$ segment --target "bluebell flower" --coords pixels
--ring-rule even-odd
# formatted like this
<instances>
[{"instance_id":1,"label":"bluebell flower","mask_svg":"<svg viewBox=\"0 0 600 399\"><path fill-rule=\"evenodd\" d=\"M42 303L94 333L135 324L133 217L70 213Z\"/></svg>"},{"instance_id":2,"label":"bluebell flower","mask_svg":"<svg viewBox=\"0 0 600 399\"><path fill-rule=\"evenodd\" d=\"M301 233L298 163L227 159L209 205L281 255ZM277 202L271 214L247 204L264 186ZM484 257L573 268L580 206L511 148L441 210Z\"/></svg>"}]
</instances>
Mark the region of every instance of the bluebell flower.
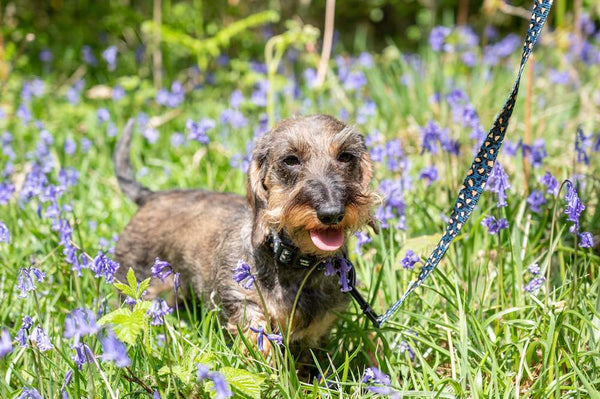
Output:
<instances>
[{"instance_id":1,"label":"bluebell flower","mask_svg":"<svg viewBox=\"0 0 600 399\"><path fill-rule=\"evenodd\" d=\"M235 269L233 269L233 279L245 289L250 289L254 283L256 278L252 275L250 271L250 267L247 263L240 259L237 264Z\"/></svg>"},{"instance_id":2,"label":"bluebell flower","mask_svg":"<svg viewBox=\"0 0 600 399\"><path fill-rule=\"evenodd\" d=\"M415 355L414 351L406 341L402 340L399 345L399 349L400 353L408 352L409 357L412 361L414 359Z\"/></svg>"},{"instance_id":3,"label":"bluebell flower","mask_svg":"<svg viewBox=\"0 0 600 399\"><path fill-rule=\"evenodd\" d=\"M30 341L36 344L36 346L41 352L45 352L54 349L54 345L50 342L50 338L46 332L39 326L34 328L29 337Z\"/></svg>"},{"instance_id":4,"label":"bluebell flower","mask_svg":"<svg viewBox=\"0 0 600 399\"><path fill-rule=\"evenodd\" d=\"M227 384L225 379L221 373L217 372L211 372L208 366L199 363L197 366L197 381L201 382L207 379L212 380L213 384L213 389L216 393L215 398L221 399L230 398L233 394Z\"/></svg>"},{"instance_id":5,"label":"bluebell flower","mask_svg":"<svg viewBox=\"0 0 600 399\"><path fill-rule=\"evenodd\" d=\"M548 73L549 80L553 83L560 85L568 85L571 79L568 71L559 71L551 67Z\"/></svg>"},{"instance_id":6,"label":"bluebell flower","mask_svg":"<svg viewBox=\"0 0 600 399\"><path fill-rule=\"evenodd\" d=\"M106 282L110 284L114 281L114 275L120 266L119 263L116 262L107 257L105 253L99 252L93 261L89 268L96 274L95 278L104 277Z\"/></svg>"},{"instance_id":7,"label":"bluebell flower","mask_svg":"<svg viewBox=\"0 0 600 399\"><path fill-rule=\"evenodd\" d=\"M102 56L108 65L108 70L113 72L116 68L117 64L117 57L118 51L117 46L112 45L114 46L109 46L108 48L103 51Z\"/></svg>"},{"instance_id":8,"label":"bluebell flower","mask_svg":"<svg viewBox=\"0 0 600 399\"><path fill-rule=\"evenodd\" d=\"M243 93L239 90L236 90L232 92L232 93L229 100L230 107L234 109L238 109L241 105L243 103L244 99Z\"/></svg>"},{"instance_id":9,"label":"bluebell flower","mask_svg":"<svg viewBox=\"0 0 600 399\"><path fill-rule=\"evenodd\" d=\"M71 358L75 363L78 368L81 369L83 365L90 362L94 358L94 354L89 346L82 342L73 344L72 348L74 352L71 356Z\"/></svg>"},{"instance_id":10,"label":"bluebell flower","mask_svg":"<svg viewBox=\"0 0 600 399\"><path fill-rule=\"evenodd\" d=\"M529 157L534 168L538 168L538 167L542 166L543 161L547 156L545 141L542 139L537 139L532 146L528 146L524 145L522 146L524 155L524 157Z\"/></svg>"},{"instance_id":11,"label":"bluebell flower","mask_svg":"<svg viewBox=\"0 0 600 399\"><path fill-rule=\"evenodd\" d=\"M405 256L401 261L402 266L403 268L413 270L414 266L416 263L421 261L421 259L413 250L409 249L408 249Z\"/></svg>"},{"instance_id":12,"label":"bluebell flower","mask_svg":"<svg viewBox=\"0 0 600 399\"><path fill-rule=\"evenodd\" d=\"M4 357L5 356L13 351L12 340L8 331L8 330L3 328L0 332L0 358Z\"/></svg>"},{"instance_id":13,"label":"bluebell flower","mask_svg":"<svg viewBox=\"0 0 600 399\"><path fill-rule=\"evenodd\" d=\"M438 52L444 50L445 39L449 36L451 31L450 28L442 26L438 26L433 28L430 34L429 39L429 43L433 51Z\"/></svg>"},{"instance_id":14,"label":"bluebell flower","mask_svg":"<svg viewBox=\"0 0 600 399\"><path fill-rule=\"evenodd\" d=\"M388 386L368 386L367 389L368 390L374 393L382 395L385 395L392 399L397 399L401 398L400 393L394 390L392 387Z\"/></svg>"},{"instance_id":15,"label":"bluebell flower","mask_svg":"<svg viewBox=\"0 0 600 399\"><path fill-rule=\"evenodd\" d=\"M93 53L93 52L90 46L86 45L85 44L82 48L82 55L83 61L87 64L91 66L97 66L97 60Z\"/></svg>"},{"instance_id":16,"label":"bluebell flower","mask_svg":"<svg viewBox=\"0 0 600 399\"><path fill-rule=\"evenodd\" d=\"M356 122L359 124L363 124L367 122L368 118L376 115L377 107L374 101L367 99L363 104L363 105L359 107L357 114Z\"/></svg>"},{"instance_id":17,"label":"bluebell flower","mask_svg":"<svg viewBox=\"0 0 600 399\"><path fill-rule=\"evenodd\" d=\"M461 58L462 62L468 67L473 67L478 64L477 63L478 60L476 54L471 51L467 51L463 53L462 52Z\"/></svg>"},{"instance_id":18,"label":"bluebell flower","mask_svg":"<svg viewBox=\"0 0 600 399\"><path fill-rule=\"evenodd\" d=\"M105 108L99 108L97 111L97 119L99 124L102 124L110 120L111 119L110 114L110 112Z\"/></svg>"},{"instance_id":19,"label":"bluebell flower","mask_svg":"<svg viewBox=\"0 0 600 399\"><path fill-rule=\"evenodd\" d=\"M16 339L20 346L23 347L27 346L27 340L29 332L29 329L33 326L33 322L31 318L28 316L24 316L22 319L22 323L21 327L17 333Z\"/></svg>"},{"instance_id":20,"label":"bluebell flower","mask_svg":"<svg viewBox=\"0 0 600 399\"><path fill-rule=\"evenodd\" d=\"M594 246L593 238L592 234L589 232L583 232L579 234L579 236L580 240L579 245L584 248L590 248Z\"/></svg>"},{"instance_id":21,"label":"bluebell flower","mask_svg":"<svg viewBox=\"0 0 600 399\"><path fill-rule=\"evenodd\" d=\"M489 215L482 220L481 225L488 228L488 233L493 235L498 234L500 230L505 229L509 227L508 221L504 217L498 220L493 216Z\"/></svg>"},{"instance_id":22,"label":"bluebell flower","mask_svg":"<svg viewBox=\"0 0 600 399\"><path fill-rule=\"evenodd\" d=\"M68 137L69 138L66 138L64 145L64 150L65 154L69 155L73 155L75 152L77 148L77 144L76 143L72 138Z\"/></svg>"},{"instance_id":23,"label":"bluebell flower","mask_svg":"<svg viewBox=\"0 0 600 399\"><path fill-rule=\"evenodd\" d=\"M359 231L355 233L355 237L357 238L356 246L354 250L355 253L359 255L363 253L362 252L361 250L362 246L372 241L372 238L368 236L365 232L361 231Z\"/></svg>"},{"instance_id":24,"label":"bluebell flower","mask_svg":"<svg viewBox=\"0 0 600 399\"><path fill-rule=\"evenodd\" d=\"M533 190L527 199L527 203L528 203L532 211L537 213L541 212L541 206L546 203L546 200L543 193L541 191L537 190Z\"/></svg>"},{"instance_id":25,"label":"bluebell flower","mask_svg":"<svg viewBox=\"0 0 600 399\"><path fill-rule=\"evenodd\" d=\"M587 136L584 133L581 127L578 127L575 143L575 149L577 156L577 163L585 163L585 165L589 165L589 156L587 152L591 146L591 135Z\"/></svg>"},{"instance_id":26,"label":"bluebell flower","mask_svg":"<svg viewBox=\"0 0 600 399\"><path fill-rule=\"evenodd\" d=\"M505 37L496 43L484 47L483 54L483 63L489 65L493 66L498 64L502 58L505 58L511 55L521 44L521 40L519 36L515 34L510 34Z\"/></svg>"},{"instance_id":27,"label":"bluebell flower","mask_svg":"<svg viewBox=\"0 0 600 399\"><path fill-rule=\"evenodd\" d=\"M438 179L438 175L437 168L433 165L429 167L424 167L421 171L419 175L419 179L426 180L428 185L430 185L435 181Z\"/></svg>"},{"instance_id":28,"label":"bluebell flower","mask_svg":"<svg viewBox=\"0 0 600 399\"><path fill-rule=\"evenodd\" d=\"M524 288L524 292L534 293L538 291L542 286L545 279L544 277L533 277L527 284Z\"/></svg>"},{"instance_id":29,"label":"bluebell flower","mask_svg":"<svg viewBox=\"0 0 600 399\"><path fill-rule=\"evenodd\" d=\"M162 261L157 257L151 269L153 277L159 279L164 282L167 277L173 273L173 270L169 262L165 261Z\"/></svg>"},{"instance_id":30,"label":"bluebell flower","mask_svg":"<svg viewBox=\"0 0 600 399\"><path fill-rule=\"evenodd\" d=\"M28 107L25 103L21 103L18 108L16 112L16 116L25 124L29 123L32 119L33 117Z\"/></svg>"},{"instance_id":31,"label":"bluebell flower","mask_svg":"<svg viewBox=\"0 0 600 399\"><path fill-rule=\"evenodd\" d=\"M15 399L43 399L42 395L34 388L32 386L31 388L27 387L23 387L23 392Z\"/></svg>"},{"instance_id":32,"label":"bluebell flower","mask_svg":"<svg viewBox=\"0 0 600 399\"><path fill-rule=\"evenodd\" d=\"M317 73L316 69L312 68L306 68L308 69L304 70L303 75L306 85L309 89L312 89L316 87L317 79Z\"/></svg>"},{"instance_id":33,"label":"bluebell flower","mask_svg":"<svg viewBox=\"0 0 600 399\"><path fill-rule=\"evenodd\" d=\"M497 207L503 207L507 206L506 198L507 198L506 192L510 186L508 180L508 176L505 172L503 166L498 162L496 162L490 174L485 190L490 191L496 194L498 199Z\"/></svg>"},{"instance_id":34,"label":"bluebell flower","mask_svg":"<svg viewBox=\"0 0 600 399\"><path fill-rule=\"evenodd\" d=\"M100 329L96 322L96 316L93 311L82 308L77 308L65 317L65 323L64 338L74 338L77 343L82 336L96 334Z\"/></svg>"},{"instance_id":35,"label":"bluebell flower","mask_svg":"<svg viewBox=\"0 0 600 399\"><path fill-rule=\"evenodd\" d=\"M150 308L148 309L147 314L152 318L151 325L156 326L162 325L164 322L164 316L173 312L173 308L170 307L165 300L159 298L159 299L154 300Z\"/></svg>"},{"instance_id":36,"label":"bluebell flower","mask_svg":"<svg viewBox=\"0 0 600 399\"><path fill-rule=\"evenodd\" d=\"M343 258L339 258L339 266L338 271L340 278L339 277L340 291L343 292L347 292L352 291L352 287L349 285L348 274L352 269L352 265Z\"/></svg>"},{"instance_id":37,"label":"bluebell flower","mask_svg":"<svg viewBox=\"0 0 600 399\"><path fill-rule=\"evenodd\" d=\"M566 193L564 199L567 203L565 214L567 214L567 220L575 223L571 228L570 232L579 232L579 219L582 213L586 206L581 202L579 198L576 190L571 182L567 180L566 187Z\"/></svg>"},{"instance_id":38,"label":"bluebell flower","mask_svg":"<svg viewBox=\"0 0 600 399\"><path fill-rule=\"evenodd\" d=\"M153 393L153 399L161 399L161 396L158 390L155 390Z\"/></svg>"},{"instance_id":39,"label":"bluebell flower","mask_svg":"<svg viewBox=\"0 0 600 399\"><path fill-rule=\"evenodd\" d=\"M61 398L64 399L68 399L68 395L66 391L66 387L71 383L73 375L73 370L69 369L65 375L63 384L61 388Z\"/></svg>"},{"instance_id":40,"label":"bluebell flower","mask_svg":"<svg viewBox=\"0 0 600 399\"><path fill-rule=\"evenodd\" d=\"M342 82L345 89L349 91L357 91L363 87L367 84L367 80L365 74L361 71L351 71L346 78Z\"/></svg>"},{"instance_id":41,"label":"bluebell flower","mask_svg":"<svg viewBox=\"0 0 600 399\"><path fill-rule=\"evenodd\" d=\"M267 95L269 88L269 83L267 79L256 82L255 89L251 94L251 99L250 97L251 102L257 106L262 107L266 107L267 103Z\"/></svg>"},{"instance_id":42,"label":"bluebell flower","mask_svg":"<svg viewBox=\"0 0 600 399\"><path fill-rule=\"evenodd\" d=\"M377 383L385 385L390 385L391 381L389 376L382 372L376 367L370 367L365 369L362 378L362 383Z\"/></svg>"},{"instance_id":43,"label":"bluebell flower","mask_svg":"<svg viewBox=\"0 0 600 399\"><path fill-rule=\"evenodd\" d=\"M185 142L185 137L182 133L178 132L174 132L171 136L170 141L172 147L178 147L184 144Z\"/></svg>"},{"instance_id":44,"label":"bluebell flower","mask_svg":"<svg viewBox=\"0 0 600 399\"><path fill-rule=\"evenodd\" d=\"M23 268L19 269L19 272L17 284L17 288L20 290L19 297L23 298L27 297L29 292L36 290L34 279L38 282L43 282L46 276L45 274L38 269L34 267L30 267L28 268Z\"/></svg>"},{"instance_id":45,"label":"bluebell flower","mask_svg":"<svg viewBox=\"0 0 600 399\"><path fill-rule=\"evenodd\" d=\"M222 124L228 124L235 129L239 129L247 126L248 122L242 113L238 109L226 108L220 115L220 120Z\"/></svg>"},{"instance_id":46,"label":"bluebell flower","mask_svg":"<svg viewBox=\"0 0 600 399\"><path fill-rule=\"evenodd\" d=\"M177 298L179 289L180 287L180 273L175 273L173 278L174 288L176 298Z\"/></svg>"},{"instance_id":47,"label":"bluebell flower","mask_svg":"<svg viewBox=\"0 0 600 399\"><path fill-rule=\"evenodd\" d=\"M257 346L260 351L264 351L264 338L266 337L268 340L277 344L282 344L282 338L281 334L271 333L272 334L267 334L264 327L262 326L257 327L257 328L250 326L249 329L257 334Z\"/></svg>"},{"instance_id":48,"label":"bluebell flower","mask_svg":"<svg viewBox=\"0 0 600 399\"><path fill-rule=\"evenodd\" d=\"M0 183L0 205L6 205L12 198L15 192L15 185L8 181ZM0 223L0 241L2 241L1 237L2 237L2 226Z\"/></svg>"},{"instance_id":49,"label":"bluebell flower","mask_svg":"<svg viewBox=\"0 0 600 399\"><path fill-rule=\"evenodd\" d=\"M0 221L0 243L4 242L6 243L10 243L10 232L8 228L4 222Z\"/></svg>"},{"instance_id":50,"label":"bluebell flower","mask_svg":"<svg viewBox=\"0 0 600 399\"><path fill-rule=\"evenodd\" d=\"M126 367L130 365L131 361L127 354L127 350L125 346L122 342L118 340L112 331L109 331L106 335L100 338L102 345L104 354L99 357L104 361L111 361L118 367Z\"/></svg>"},{"instance_id":51,"label":"bluebell flower","mask_svg":"<svg viewBox=\"0 0 600 399\"><path fill-rule=\"evenodd\" d=\"M324 264L324 276L332 276L336 274L337 272L335 267L331 258L330 258L326 260Z\"/></svg>"},{"instance_id":52,"label":"bluebell flower","mask_svg":"<svg viewBox=\"0 0 600 399\"><path fill-rule=\"evenodd\" d=\"M203 144L209 144L209 138L207 134L208 131L216 126L215 121L209 118L204 118L197 122L196 122L189 118L186 122L186 129L188 132L188 138L191 140L195 140Z\"/></svg>"},{"instance_id":53,"label":"bluebell flower","mask_svg":"<svg viewBox=\"0 0 600 399\"><path fill-rule=\"evenodd\" d=\"M546 173L540 180L541 183L547 187L547 194L554 196L558 195L559 190L559 186L558 181L554 178L550 172L546 172Z\"/></svg>"},{"instance_id":54,"label":"bluebell flower","mask_svg":"<svg viewBox=\"0 0 600 399\"><path fill-rule=\"evenodd\" d=\"M52 51L47 48L44 48L39 52L38 57L40 61L47 64L52 62L52 61L54 57Z\"/></svg>"},{"instance_id":55,"label":"bluebell flower","mask_svg":"<svg viewBox=\"0 0 600 399\"><path fill-rule=\"evenodd\" d=\"M540 265L539 267L538 263L533 263L528 267L528 271L533 275L535 276L539 274L541 270Z\"/></svg>"},{"instance_id":56,"label":"bluebell flower","mask_svg":"<svg viewBox=\"0 0 600 399\"><path fill-rule=\"evenodd\" d=\"M87 154L87 153L92 146L92 142L87 137L83 137L81 140L81 149L82 153Z\"/></svg>"},{"instance_id":57,"label":"bluebell flower","mask_svg":"<svg viewBox=\"0 0 600 399\"><path fill-rule=\"evenodd\" d=\"M116 102L122 99L125 95L125 91L123 87L119 85L116 85L112 88L111 93L111 97L114 102Z\"/></svg>"}]
</instances>

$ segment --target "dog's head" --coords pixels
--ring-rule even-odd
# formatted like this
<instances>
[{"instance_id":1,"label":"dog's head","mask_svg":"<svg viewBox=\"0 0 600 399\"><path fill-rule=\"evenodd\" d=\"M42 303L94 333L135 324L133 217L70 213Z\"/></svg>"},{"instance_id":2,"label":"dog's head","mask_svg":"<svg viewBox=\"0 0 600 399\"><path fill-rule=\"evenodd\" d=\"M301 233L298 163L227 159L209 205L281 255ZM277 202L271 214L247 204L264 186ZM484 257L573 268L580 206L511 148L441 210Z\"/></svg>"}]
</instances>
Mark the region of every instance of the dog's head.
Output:
<instances>
[{"instance_id":1,"label":"dog's head","mask_svg":"<svg viewBox=\"0 0 600 399\"><path fill-rule=\"evenodd\" d=\"M330 256L341 248L349 234L372 222L371 209L375 195L368 189L372 173L372 165L363 137L351 127L330 116L316 115L285 120L259 139L253 152L249 172L247 197L254 213L252 243L256 248L265 241L270 231L284 231L298 248L304 253L325 256Z\"/></svg>"}]
</instances>

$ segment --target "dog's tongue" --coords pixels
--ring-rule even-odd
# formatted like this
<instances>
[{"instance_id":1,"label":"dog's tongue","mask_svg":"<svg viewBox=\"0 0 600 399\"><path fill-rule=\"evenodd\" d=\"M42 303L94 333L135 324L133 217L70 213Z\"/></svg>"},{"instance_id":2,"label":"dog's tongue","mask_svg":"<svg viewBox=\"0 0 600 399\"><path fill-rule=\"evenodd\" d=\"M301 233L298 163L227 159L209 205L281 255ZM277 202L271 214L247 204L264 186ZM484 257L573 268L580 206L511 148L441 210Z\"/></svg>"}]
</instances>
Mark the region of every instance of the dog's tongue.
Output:
<instances>
[{"instance_id":1,"label":"dog's tongue","mask_svg":"<svg viewBox=\"0 0 600 399\"><path fill-rule=\"evenodd\" d=\"M315 246L321 250L326 251L334 251L338 249L343 245L344 241L344 234L342 229L327 229L325 230L311 230L310 235L311 239Z\"/></svg>"}]
</instances>

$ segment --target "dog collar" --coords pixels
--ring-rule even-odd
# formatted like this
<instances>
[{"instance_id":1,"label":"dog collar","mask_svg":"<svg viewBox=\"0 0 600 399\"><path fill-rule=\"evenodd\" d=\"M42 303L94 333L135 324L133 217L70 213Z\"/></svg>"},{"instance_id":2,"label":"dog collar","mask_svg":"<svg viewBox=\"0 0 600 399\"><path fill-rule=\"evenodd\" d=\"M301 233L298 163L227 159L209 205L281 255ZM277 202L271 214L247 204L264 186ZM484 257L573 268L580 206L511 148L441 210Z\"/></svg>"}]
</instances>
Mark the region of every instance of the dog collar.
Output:
<instances>
[{"instance_id":1,"label":"dog collar","mask_svg":"<svg viewBox=\"0 0 600 399\"><path fill-rule=\"evenodd\" d=\"M320 259L315 256L311 255L302 254L298 248L291 244L285 242L276 234L272 234L268 240L268 244L272 250L275 261L284 265L299 269L308 269L319 263L324 264L327 259Z\"/></svg>"},{"instance_id":2,"label":"dog collar","mask_svg":"<svg viewBox=\"0 0 600 399\"><path fill-rule=\"evenodd\" d=\"M291 244L285 243L277 234L273 233L268 239L268 244L272 250L275 261L284 265L290 266L297 269L309 269L316 265L318 270L325 269L325 265L330 262L334 265L338 275L342 272L339 264L343 261L351 267L347 273L349 291L347 291L357 303L362 311L372 323L375 328L380 328L379 317L370 304L360 293L356 288L356 273L354 265L345 257L337 257L321 259L311 255L303 255L298 248Z\"/></svg>"}]
</instances>

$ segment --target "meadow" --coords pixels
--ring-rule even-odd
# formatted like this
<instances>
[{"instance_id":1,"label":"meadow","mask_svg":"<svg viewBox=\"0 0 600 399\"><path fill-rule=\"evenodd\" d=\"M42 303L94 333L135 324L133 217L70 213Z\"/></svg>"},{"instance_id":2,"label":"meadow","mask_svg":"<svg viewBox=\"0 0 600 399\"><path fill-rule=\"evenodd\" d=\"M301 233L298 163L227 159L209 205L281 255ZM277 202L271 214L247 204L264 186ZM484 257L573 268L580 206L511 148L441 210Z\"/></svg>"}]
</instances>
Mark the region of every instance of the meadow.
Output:
<instances>
[{"instance_id":1,"label":"meadow","mask_svg":"<svg viewBox=\"0 0 600 399\"><path fill-rule=\"evenodd\" d=\"M491 27L477 31L466 26L437 26L427 34L413 53L388 44L382 52L363 51L352 54L341 46L335 47L323 84L317 81L319 30L295 23L276 36L264 31L265 57L258 59L201 53L192 63L180 65L172 60L195 45L173 32L163 32L166 71L158 88L150 73L153 54L122 40L59 54L46 49L13 53L15 60L0 87L0 398L173 397L299 398L428 397L600 398L600 79L600 31L587 13L577 33L548 24L524 75L516 107L499 160L476 211L431 277L410 298L384 327L376 330L354 304L341 315L325 346L314 350L313 360L319 376L310 381L300 380L284 334L267 359L258 349L259 343L242 336L230 337L220 325L218 311L190 299L173 308L143 298L148 281L114 281L114 245L137 207L119 191L112 164L112 151L129 118L137 121L131 156L139 180L152 189L201 188L245 194L247 169L253 141L281 118L325 112L356 126L364 135L375 165L373 185L382 198L375 211L382 231L359 231L349 245L361 292L380 314L400 297L440 238L462 180L477 148L508 95L516 75L526 23L513 33L500 32ZM239 29L252 30L274 17L266 11ZM68 75L58 65L64 55L74 66ZM29 62L38 65L36 72L22 72L19 66ZM120 302L119 291L131 298Z\"/></svg>"}]
</instances>

